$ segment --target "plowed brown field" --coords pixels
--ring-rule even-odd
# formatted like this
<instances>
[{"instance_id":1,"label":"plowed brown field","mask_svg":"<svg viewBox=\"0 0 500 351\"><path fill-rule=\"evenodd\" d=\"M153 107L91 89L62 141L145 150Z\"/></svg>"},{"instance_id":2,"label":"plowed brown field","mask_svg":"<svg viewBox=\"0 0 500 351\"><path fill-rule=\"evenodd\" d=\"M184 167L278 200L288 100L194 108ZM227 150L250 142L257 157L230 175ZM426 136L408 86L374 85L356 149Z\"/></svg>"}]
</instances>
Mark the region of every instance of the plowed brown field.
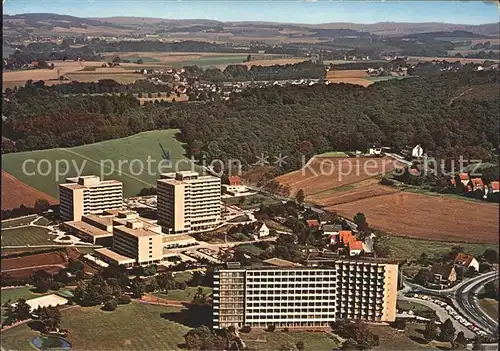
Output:
<instances>
[{"instance_id":1,"label":"plowed brown field","mask_svg":"<svg viewBox=\"0 0 500 351\"><path fill-rule=\"evenodd\" d=\"M330 194L326 192L317 194L307 198L307 200L321 206L330 206L342 204L383 195L386 195L394 193L399 192L399 190L393 187L376 184L371 185L358 187L353 190L347 191L337 192Z\"/></svg>"},{"instance_id":2,"label":"plowed brown field","mask_svg":"<svg viewBox=\"0 0 500 351\"><path fill-rule=\"evenodd\" d=\"M359 158L344 158L314 157L309 163L300 170L285 174L274 179L279 183L291 186L291 195L293 196L299 189L303 190L306 196L311 196L320 192L352 184L387 173L397 167L401 167L402 164L387 157Z\"/></svg>"},{"instance_id":3,"label":"plowed brown field","mask_svg":"<svg viewBox=\"0 0 500 351\"><path fill-rule=\"evenodd\" d=\"M498 235L499 221L498 214L499 208L498 204L483 203L442 197L403 192L394 193L366 198L355 201L330 206L326 208L348 218L352 218L358 212L364 213L371 227L395 234L414 238L441 241L448 241L494 243L498 243Z\"/></svg>"},{"instance_id":4,"label":"plowed brown field","mask_svg":"<svg viewBox=\"0 0 500 351\"><path fill-rule=\"evenodd\" d=\"M56 204L60 201L22 182L8 173L2 170L2 177L1 181L2 189L2 197L1 202L2 210L16 208L23 204L27 207L33 207L36 200L43 198L49 201L50 205Z\"/></svg>"}]
</instances>

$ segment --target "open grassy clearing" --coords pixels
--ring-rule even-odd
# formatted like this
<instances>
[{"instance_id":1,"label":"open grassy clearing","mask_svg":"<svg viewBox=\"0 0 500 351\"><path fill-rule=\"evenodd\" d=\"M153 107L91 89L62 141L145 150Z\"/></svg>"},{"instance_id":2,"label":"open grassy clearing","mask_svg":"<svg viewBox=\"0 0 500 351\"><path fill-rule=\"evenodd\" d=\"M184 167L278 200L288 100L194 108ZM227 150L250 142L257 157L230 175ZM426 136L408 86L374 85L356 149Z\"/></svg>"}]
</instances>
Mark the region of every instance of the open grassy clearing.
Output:
<instances>
[{"instance_id":1,"label":"open grassy clearing","mask_svg":"<svg viewBox=\"0 0 500 351\"><path fill-rule=\"evenodd\" d=\"M498 300L496 300L489 298L482 298L484 299L479 299L479 304L482 310L483 309L492 319L497 320L498 318L498 314L499 310L498 308L499 304Z\"/></svg>"},{"instance_id":2,"label":"open grassy clearing","mask_svg":"<svg viewBox=\"0 0 500 351\"><path fill-rule=\"evenodd\" d=\"M174 62L172 64L173 67L181 67L186 66L197 65L203 67L209 66L224 65L229 65L234 64L243 63L247 60L247 55L242 55L240 56L211 56L201 57L197 59L193 60L188 60L184 61Z\"/></svg>"},{"instance_id":3,"label":"open grassy clearing","mask_svg":"<svg viewBox=\"0 0 500 351\"><path fill-rule=\"evenodd\" d=\"M62 320L61 327L70 331L68 339L72 345L72 350L136 350L140 349L151 350L178 350L184 341L183 335L190 329L185 326L161 317L165 314L179 312L177 308L144 304L134 302L128 305L119 305L115 311L109 312L101 311L99 307L77 307L62 311ZM2 345L5 349L22 350L30 349L29 342L33 337L40 334L31 330L25 324L2 332Z\"/></svg>"},{"instance_id":4,"label":"open grassy clearing","mask_svg":"<svg viewBox=\"0 0 500 351\"><path fill-rule=\"evenodd\" d=\"M19 299L23 298L27 300L53 293L54 292L48 292L44 294L40 294L32 292L33 287L29 286L22 287L18 287L9 289L1 289L1 305L5 304L9 300L13 303Z\"/></svg>"},{"instance_id":5,"label":"open grassy clearing","mask_svg":"<svg viewBox=\"0 0 500 351\"><path fill-rule=\"evenodd\" d=\"M257 256L261 254L261 253L265 251L258 247L253 244L244 244L236 247L238 251L240 251L250 255Z\"/></svg>"},{"instance_id":6,"label":"open grassy clearing","mask_svg":"<svg viewBox=\"0 0 500 351\"><path fill-rule=\"evenodd\" d=\"M387 350L432 350L437 349L430 344L428 344L423 340L421 331L425 328L423 324L407 323L406 331L401 332L387 325L368 325L368 329L379 336L379 341L381 346L380 349Z\"/></svg>"},{"instance_id":7,"label":"open grassy clearing","mask_svg":"<svg viewBox=\"0 0 500 351\"><path fill-rule=\"evenodd\" d=\"M193 274L190 272L178 272L180 273L176 273L174 276L175 281L180 282L186 282L190 280L191 280Z\"/></svg>"},{"instance_id":8,"label":"open grassy clearing","mask_svg":"<svg viewBox=\"0 0 500 351\"><path fill-rule=\"evenodd\" d=\"M50 230L43 228L30 226L26 227L2 230L1 235L1 247L10 246L40 245L58 245L52 241L56 237L49 234Z\"/></svg>"},{"instance_id":9,"label":"open grassy clearing","mask_svg":"<svg viewBox=\"0 0 500 351\"><path fill-rule=\"evenodd\" d=\"M1 229L5 229L18 226L27 225L37 217L37 215L30 215L30 216L8 220L2 220L1 225Z\"/></svg>"},{"instance_id":10,"label":"open grassy clearing","mask_svg":"<svg viewBox=\"0 0 500 351\"><path fill-rule=\"evenodd\" d=\"M223 198L223 202L229 205L235 205L245 210L248 209L259 208L261 204L268 205L274 204L280 202L272 197L262 194L257 194L241 197Z\"/></svg>"},{"instance_id":11,"label":"open grassy clearing","mask_svg":"<svg viewBox=\"0 0 500 351\"><path fill-rule=\"evenodd\" d=\"M190 165L186 161L184 148L180 142L175 139L175 135L179 130L160 130L140 133L132 136L71 148L61 148L8 154L2 155L3 169L23 182L54 197L58 197L58 182L62 183L66 177L72 177L77 176L77 168L82 170L81 174L86 175L94 174L101 175L106 179L115 179L123 182L124 196L135 196L142 188L156 186L156 180L159 176L159 171L168 172L174 169L177 162L178 170L190 170ZM41 172L35 172L35 166L28 172L48 174L44 176L39 174L29 176L22 171L22 164L27 158L34 159L36 163L43 159L49 160L51 166L50 173L47 163L41 165ZM61 173L68 173L56 179L56 169ZM66 160L70 166L68 170L62 160ZM148 171L148 156L149 158L151 172ZM56 168L57 163L59 159L59 168ZM131 165L132 160L136 160Z\"/></svg>"},{"instance_id":12,"label":"open grassy clearing","mask_svg":"<svg viewBox=\"0 0 500 351\"><path fill-rule=\"evenodd\" d=\"M398 299L397 304L397 309L400 310L408 311L410 310L414 312L424 312L433 310L430 307L420 304L412 302L406 301L399 301Z\"/></svg>"},{"instance_id":13,"label":"open grassy clearing","mask_svg":"<svg viewBox=\"0 0 500 351\"><path fill-rule=\"evenodd\" d=\"M497 249L497 245L493 244L470 243L450 242L446 242L426 240L415 239L403 237L399 237L388 235L384 235L380 240L380 245L390 248L390 258L399 259L418 259L423 252L424 252L430 257L441 255L450 252L451 248L455 246L460 246L464 248L464 252L476 256L484 253L487 248Z\"/></svg>"},{"instance_id":14,"label":"open grassy clearing","mask_svg":"<svg viewBox=\"0 0 500 351\"><path fill-rule=\"evenodd\" d=\"M184 290L179 289L169 290L168 293L158 292L151 294L153 295L167 300L184 301L191 301L196 293L198 287L189 287ZM212 294L212 288L203 286L202 288L204 293L208 295Z\"/></svg>"},{"instance_id":15,"label":"open grassy clearing","mask_svg":"<svg viewBox=\"0 0 500 351\"><path fill-rule=\"evenodd\" d=\"M344 152L330 151L331 152L327 152L317 155L315 156L317 157L334 157L345 158L349 156Z\"/></svg>"},{"instance_id":16,"label":"open grassy clearing","mask_svg":"<svg viewBox=\"0 0 500 351\"><path fill-rule=\"evenodd\" d=\"M248 347L254 350L271 351L277 350L285 343L289 342L295 344L300 341L304 342L305 348L307 350L322 351L328 351L336 348L340 346L340 342L333 336L324 332L296 332L292 331L288 332L279 331L271 332L273 333L260 330L254 330L248 334L240 333L241 338L244 340Z\"/></svg>"}]
</instances>

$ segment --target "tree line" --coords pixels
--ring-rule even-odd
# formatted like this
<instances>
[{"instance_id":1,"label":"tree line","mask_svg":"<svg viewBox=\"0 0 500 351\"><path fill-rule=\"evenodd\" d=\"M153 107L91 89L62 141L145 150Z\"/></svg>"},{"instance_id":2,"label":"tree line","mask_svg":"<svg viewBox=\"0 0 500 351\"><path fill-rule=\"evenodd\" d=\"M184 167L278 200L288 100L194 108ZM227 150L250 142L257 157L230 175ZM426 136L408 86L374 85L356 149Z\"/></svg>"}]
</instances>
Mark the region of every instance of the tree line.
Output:
<instances>
[{"instance_id":1,"label":"tree line","mask_svg":"<svg viewBox=\"0 0 500 351\"><path fill-rule=\"evenodd\" d=\"M150 104L141 108L138 100L129 94L110 96L76 96L68 98L37 83L29 84L3 96L9 98L4 104L3 134L12 144L2 152L74 146L127 136L147 130L177 128L181 130L180 140L187 143L188 154L201 159L239 159L244 166L256 163L256 157L262 154L272 157L281 153L288 156L282 170L300 168L303 157L332 150L343 151L362 150L373 144L383 144L397 151L408 145L421 144L425 149L452 158L462 155L470 158L481 156L484 162L491 153L491 149L499 144L499 99L497 95L467 99L453 99L471 87L489 85L498 86L498 73L482 71L438 74L427 77L379 82L367 88L348 84L255 88L248 88L224 102L214 101L201 104Z\"/></svg>"}]
</instances>

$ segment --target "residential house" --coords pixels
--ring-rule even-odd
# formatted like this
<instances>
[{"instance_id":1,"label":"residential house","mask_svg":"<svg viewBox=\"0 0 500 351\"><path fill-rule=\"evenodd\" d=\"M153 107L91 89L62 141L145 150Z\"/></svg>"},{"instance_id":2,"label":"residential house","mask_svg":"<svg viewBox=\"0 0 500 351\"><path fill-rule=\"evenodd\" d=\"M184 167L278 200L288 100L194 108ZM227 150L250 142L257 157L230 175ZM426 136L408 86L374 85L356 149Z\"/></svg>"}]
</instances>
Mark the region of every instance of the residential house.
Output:
<instances>
[{"instance_id":1,"label":"residential house","mask_svg":"<svg viewBox=\"0 0 500 351\"><path fill-rule=\"evenodd\" d=\"M432 277L430 283L436 284L440 286L441 288L446 287L453 283L457 280L457 275L453 264L434 264L431 269L431 273Z\"/></svg>"},{"instance_id":2,"label":"residential house","mask_svg":"<svg viewBox=\"0 0 500 351\"><path fill-rule=\"evenodd\" d=\"M242 186L241 178L237 176L231 176L227 179L229 184L223 184L222 187L223 192L230 195L235 196L239 196L246 195L248 191L247 187L243 185Z\"/></svg>"},{"instance_id":3,"label":"residential house","mask_svg":"<svg viewBox=\"0 0 500 351\"><path fill-rule=\"evenodd\" d=\"M416 158L420 158L422 157L424 152L422 147L418 143L412 150L412 151L411 155Z\"/></svg>"},{"instance_id":4,"label":"residential house","mask_svg":"<svg viewBox=\"0 0 500 351\"><path fill-rule=\"evenodd\" d=\"M339 234L339 239L348 250L349 254L349 256L355 256L360 255L363 250L363 242L356 239L357 238L353 235L352 231L340 231Z\"/></svg>"},{"instance_id":5,"label":"residential house","mask_svg":"<svg viewBox=\"0 0 500 351\"><path fill-rule=\"evenodd\" d=\"M375 147L375 145L374 145L368 149L368 154L371 155L380 155L382 154L382 150L381 147Z\"/></svg>"},{"instance_id":6,"label":"residential house","mask_svg":"<svg viewBox=\"0 0 500 351\"><path fill-rule=\"evenodd\" d=\"M253 235L255 237L259 239L265 237L269 236L270 232L269 228L268 228L264 222L258 222L254 230Z\"/></svg>"},{"instance_id":7,"label":"residential house","mask_svg":"<svg viewBox=\"0 0 500 351\"><path fill-rule=\"evenodd\" d=\"M469 185L471 186L472 191L483 190L485 186L481 178L477 177L478 178L471 178L470 181Z\"/></svg>"},{"instance_id":8,"label":"residential house","mask_svg":"<svg viewBox=\"0 0 500 351\"><path fill-rule=\"evenodd\" d=\"M330 239L330 243L331 245L335 244L339 242L339 234L342 229L342 226L337 224L327 224L322 226L322 228L324 236L328 236Z\"/></svg>"},{"instance_id":9,"label":"residential house","mask_svg":"<svg viewBox=\"0 0 500 351\"><path fill-rule=\"evenodd\" d=\"M306 220L306 225L307 223L308 228L315 230L319 229L320 225L319 221L315 219L309 219L311 220Z\"/></svg>"},{"instance_id":10,"label":"residential house","mask_svg":"<svg viewBox=\"0 0 500 351\"><path fill-rule=\"evenodd\" d=\"M467 269L469 269L469 267L473 267L478 273L479 271L479 262L476 260L474 256L468 254L462 253L458 253L454 261L454 264L457 265L461 266Z\"/></svg>"}]
</instances>

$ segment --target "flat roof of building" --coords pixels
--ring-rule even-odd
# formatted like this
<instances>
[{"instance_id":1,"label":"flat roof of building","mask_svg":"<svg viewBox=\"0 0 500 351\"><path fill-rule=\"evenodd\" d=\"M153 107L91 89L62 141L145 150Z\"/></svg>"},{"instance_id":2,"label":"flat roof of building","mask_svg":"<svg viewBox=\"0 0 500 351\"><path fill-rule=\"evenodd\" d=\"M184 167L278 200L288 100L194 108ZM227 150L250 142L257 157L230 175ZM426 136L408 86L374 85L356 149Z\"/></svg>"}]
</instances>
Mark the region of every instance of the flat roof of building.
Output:
<instances>
[{"instance_id":1,"label":"flat roof of building","mask_svg":"<svg viewBox=\"0 0 500 351\"><path fill-rule=\"evenodd\" d=\"M95 252L107 257L116 262L120 264L131 263L135 262L135 259L122 255L118 253L107 248L99 248L101 249L96 249Z\"/></svg>"},{"instance_id":2,"label":"flat roof of building","mask_svg":"<svg viewBox=\"0 0 500 351\"><path fill-rule=\"evenodd\" d=\"M186 241L194 241L195 243L196 239L195 238L185 234L179 234L177 235L164 235L163 238L163 243L172 243Z\"/></svg>"},{"instance_id":3,"label":"flat roof of building","mask_svg":"<svg viewBox=\"0 0 500 351\"><path fill-rule=\"evenodd\" d=\"M146 228L137 228L135 229L129 228L125 226L118 226L120 227L115 227L114 230L116 229L117 230L136 237L145 237L157 235L163 235L160 233L158 233L154 231L145 229Z\"/></svg>"},{"instance_id":4,"label":"flat roof of building","mask_svg":"<svg viewBox=\"0 0 500 351\"><path fill-rule=\"evenodd\" d=\"M87 218L100 224L108 226L113 224L113 221L114 217L110 215L106 216L102 216L94 214L90 214L82 216L82 218Z\"/></svg>"},{"instance_id":5,"label":"flat roof of building","mask_svg":"<svg viewBox=\"0 0 500 351\"><path fill-rule=\"evenodd\" d=\"M83 189L86 187L76 183L68 183L64 184L59 184L59 188L60 187L66 188L71 190L78 189Z\"/></svg>"},{"instance_id":6,"label":"flat roof of building","mask_svg":"<svg viewBox=\"0 0 500 351\"><path fill-rule=\"evenodd\" d=\"M282 267L298 267L302 266L301 264L278 258L272 258L265 260L262 262L267 263L275 266Z\"/></svg>"},{"instance_id":7,"label":"flat roof of building","mask_svg":"<svg viewBox=\"0 0 500 351\"><path fill-rule=\"evenodd\" d=\"M79 231L92 236L95 237L110 237L113 235L112 233L99 228L85 222L81 221L69 221L64 224Z\"/></svg>"}]
</instances>

